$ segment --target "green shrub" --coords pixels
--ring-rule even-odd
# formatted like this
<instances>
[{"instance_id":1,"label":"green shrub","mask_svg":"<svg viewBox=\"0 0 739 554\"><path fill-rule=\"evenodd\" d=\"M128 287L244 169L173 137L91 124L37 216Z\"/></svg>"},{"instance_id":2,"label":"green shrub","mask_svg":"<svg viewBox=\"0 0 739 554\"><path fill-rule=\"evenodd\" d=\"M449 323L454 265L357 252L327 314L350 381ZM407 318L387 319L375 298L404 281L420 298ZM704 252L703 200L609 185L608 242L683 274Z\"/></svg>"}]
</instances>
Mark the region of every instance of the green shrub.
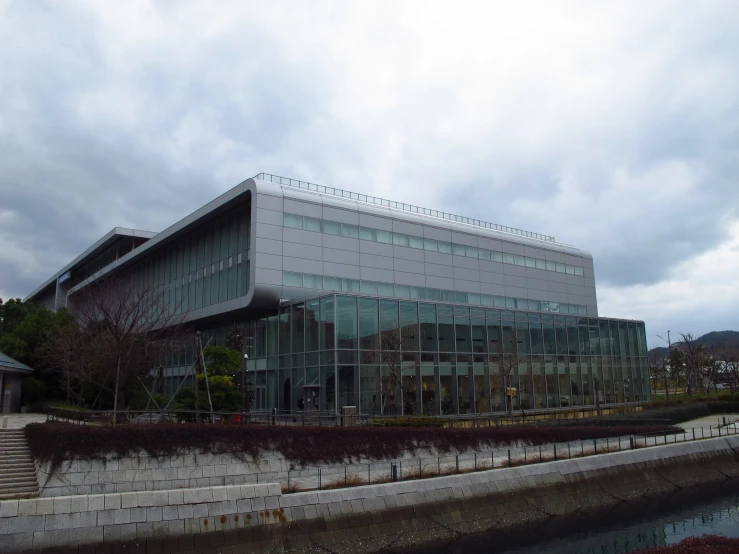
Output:
<instances>
[{"instance_id":1,"label":"green shrub","mask_svg":"<svg viewBox=\"0 0 739 554\"><path fill-rule=\"evenodd\" d=\"M24 403L28 405L37 404L43 402L46 398L47 387L45 382L39 379L32 377L25 377L22 382L22 391Z\"/></svg>"},{"instance_id":2,"label":"green shrub","mask_svg":"<svg viewBox=\"0 0 739 554\"><path fill-rule=\"evenodd\" d=\"M732 414L739 413L739 401L729 400L722 400L720 401L715 401L707 402L706 404L711 414L715 414L728 413Z\"/></svg>"}]
</instances>

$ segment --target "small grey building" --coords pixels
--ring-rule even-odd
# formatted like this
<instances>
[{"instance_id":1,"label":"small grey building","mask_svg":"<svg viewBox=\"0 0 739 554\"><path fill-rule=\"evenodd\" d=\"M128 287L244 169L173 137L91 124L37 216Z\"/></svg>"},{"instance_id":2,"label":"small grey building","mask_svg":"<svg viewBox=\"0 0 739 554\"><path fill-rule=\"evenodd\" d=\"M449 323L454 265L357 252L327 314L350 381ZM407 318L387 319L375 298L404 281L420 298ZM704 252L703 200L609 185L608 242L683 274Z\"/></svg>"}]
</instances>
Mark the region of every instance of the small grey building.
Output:
<instances>
[{"instance_id":1,"label":"small grey building","mask_svg":"<svg viewBox=\"0 0 739 554\"><path fill-rule=\"evenodd\" d=\"M20 411L21 401L21 380L32 373L33 369L18 361L6 355L0 351L0 413L16 412Z\"/></svg>"}]
</instances>

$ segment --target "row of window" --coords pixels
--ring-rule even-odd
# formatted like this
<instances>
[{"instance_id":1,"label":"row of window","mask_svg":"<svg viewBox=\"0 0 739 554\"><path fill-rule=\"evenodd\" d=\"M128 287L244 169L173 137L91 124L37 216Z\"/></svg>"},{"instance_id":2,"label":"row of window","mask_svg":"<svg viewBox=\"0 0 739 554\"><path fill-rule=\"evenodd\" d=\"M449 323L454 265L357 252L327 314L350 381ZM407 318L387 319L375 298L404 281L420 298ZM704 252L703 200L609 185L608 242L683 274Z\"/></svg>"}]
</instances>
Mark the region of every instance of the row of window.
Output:
<instances>
[{"instance_id":1,"label":"row of window","mask_svg":"<svg viewBox=\"0 0 739 554\"><path fill-rule=\"evenodd\" d=\"M398 341L402 352L422 352L421 361L437 359L425 353L449 352L491 354L501 353L538 354L572 356L646 356L645 326L642 322L581 318L557 315L478 308L456 305L338 295L319 298L280 308L279 313L247 324L246 337L254 337L248 340L250 357L257 358L326 350L326 356L334 356L333 348L339 349L338 363L356 363L356 354L345 350L396 350ZM303 365L303 361L286 357L278 364ZM309 365L319 363L316 359L304 361Z\"/></svg>"},{"instance_id":2,"label":"row of window","mask_svg":"<svg viewBox=\"0 0 739 554\"><path fill-rule=\"evenodd\" d=\"M346 292L414 299L443 301L494 307L549 312L576 315L587 315L586 306L562 303L515 298L446 290L427 287L420 287L388 283L288 272L283 272L283 285L288 286L340 292Z\"/></svg>"},{"instance_id":3,"label":"row of window","mask_svg":"<svg viewBox=\"0 0 739 554\"><path fill-rule=\"evenodd\" d=\"M308 217L285 213L283 222L286 227L364 240L462 256L513 265L580 276L584 275L583 267L496 251L399 233Z\"/></svg>"}]
</instances>

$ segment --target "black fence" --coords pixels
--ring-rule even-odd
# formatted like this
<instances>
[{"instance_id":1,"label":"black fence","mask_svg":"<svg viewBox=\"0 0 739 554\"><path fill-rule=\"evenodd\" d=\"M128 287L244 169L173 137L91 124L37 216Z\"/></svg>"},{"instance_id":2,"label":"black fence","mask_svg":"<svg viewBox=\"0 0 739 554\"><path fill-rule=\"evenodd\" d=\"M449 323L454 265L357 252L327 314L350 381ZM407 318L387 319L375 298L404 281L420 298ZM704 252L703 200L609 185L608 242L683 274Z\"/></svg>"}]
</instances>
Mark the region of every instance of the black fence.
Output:
<instances>
[{"instance_id":1,"label":"black fence","mask_svg":"<svg viewBox=\"0 0 739 554\"><path fill-rule=\"evenodd\" d=\"M374 415L353 413L355 408L341 409L339 415L333 412L303 411L286 412L281 411L222 412L199 410L97 410L75 409L50 406L46 408L47 420L96 425L117 424L203 423L239 425L251 424L260 425L298 425L327 426L365 425L380 426L433 426L453 428L470 428L518 425L570 425L578 423L592 423L593 419L606 414L614 425L614 418L641 410L641 405L634 403L589 407L562 409L533 410L511 414L500 413L430 416L396 415ZM641 420L640 423L663 424L665 420ZM634 423L624 419L624 423Z\"/></svg>"}]
</instances>

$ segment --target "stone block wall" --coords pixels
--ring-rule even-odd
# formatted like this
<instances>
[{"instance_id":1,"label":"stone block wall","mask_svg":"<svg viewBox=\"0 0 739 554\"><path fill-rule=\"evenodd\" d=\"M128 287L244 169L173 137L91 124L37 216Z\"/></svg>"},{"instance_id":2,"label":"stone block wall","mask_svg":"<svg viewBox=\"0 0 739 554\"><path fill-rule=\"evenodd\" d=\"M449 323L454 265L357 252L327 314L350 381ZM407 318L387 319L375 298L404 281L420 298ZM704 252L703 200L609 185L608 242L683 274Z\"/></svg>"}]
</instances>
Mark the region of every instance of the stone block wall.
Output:
<instances>
[{"instance_id":1,"label":"stone block wall","mask_svg":"<svg viewBox=\"0 0 739 554\"><path fill-rule=\"evenodd\" d=\"M318 466L297 467L277 452L266 452L256 461L246 460L234 454L214 454L202 453L171 457L151 457L143 453L139 456L104 460L68 460L52 472L50 463L36 463L40 494L43 497L164 490L277 482L288 483L288 473L292 479L309 478L317 482ZM348 465L348 472L367 476L368 472L373 480L387 480L390 475L390 460L365 460L359 459ZM419 451L394 460L392 462L407 462L407 467L417 467L418 457L432 459L436 468L437 453L443 465L455 464L455 455L441 454L431 451ZM321 477L324 484L345 475L344 465L321 468ZM475 455L471 453L460 453L461 464L470 463Z\"/></svg>"},{"instance_id":2,"label":"stone block wall","mask_svg":"<svg viewBox=\"0 0 739 554\"><path fill-rule=\"evenodd\" d=\"M539 464L442 477L333 490L283 494L278 484L247 485L69 496L0 502L0 552L7 553L64 546L81 549L86 545L170 539L171 548L156 552L204 551L219 544L242 544L257 552L279 547L280 551L313 553L318 546L336 552L374 551L387 547L415 546L515 524L624 502L714 481L739 478L739 467L733 454L739 446L739 435Z\"/></svg>"}]
</instances>

